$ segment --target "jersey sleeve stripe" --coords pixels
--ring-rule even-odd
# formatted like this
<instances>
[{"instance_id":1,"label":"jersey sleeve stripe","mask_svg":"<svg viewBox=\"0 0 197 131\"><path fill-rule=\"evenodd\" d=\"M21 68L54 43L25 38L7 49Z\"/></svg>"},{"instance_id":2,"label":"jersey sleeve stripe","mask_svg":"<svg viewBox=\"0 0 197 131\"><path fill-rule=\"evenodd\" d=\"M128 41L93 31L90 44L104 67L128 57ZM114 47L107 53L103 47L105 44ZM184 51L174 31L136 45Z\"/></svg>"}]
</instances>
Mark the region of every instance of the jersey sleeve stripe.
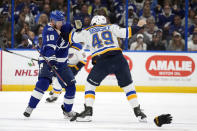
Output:
<instances>
[{"instance_id":1,"label":"jersey sleeve stripe","mask_svg":"<svg viewBox=\"0 0 197 131\"><path fill-rule=\"evenodd\" d=\"M84 64L85 66L86 62L84 61L78 61Z\"/></svg>"},{"instance_id":2,"label":"jersey sleeve stripe","mask_svg":"<svg viewBox=\"0 0 197 131\"><path fill-rule=\"evenodd\" d=\"M131 27L128 27L128 31L129 33L128 37L129 39L132 35L132 32Z\"/></svg>"},{"instance_id":3,"label":"jersey sleeve stripe","mask_svg":"<svg viewBox=\"0 0 197 131\"><path fill-rule=\"evenodd\" d=\"M69 67L73 67L77 70L79 70L79 68L75 65L68 65Z\"/></svg>"},{"instance_id":4,"label":"jersey sleeve stripe","mask_svg":"<svg viewBox=\"0 0 197 131\"><path fill-rule=\"evenodd\" d=\"M56 49L56 45L52 44L48 44L45 46L51 47L55 50Z\"/></svg>"},{"instance_id":5,"label":"jersey sleeve stripe","mask_svg":"<svg viewBox=\"0 0 197 131\"><path fill-rule=\"evenodd\" d=\"M69 35L69 42L71 45L72 41L71 39L72 35L72 31Z\"/></svg>"},{"instance_id":6,"label":"jersey sleeve stripe","mask_svg":"<svg viewBox=\"0 0 197 131\"><path fill-rule=\"evenodd\" d=\"M72 45L71 47L79 51L81 50L77 47Z\"/></svg>"}]
</instances>

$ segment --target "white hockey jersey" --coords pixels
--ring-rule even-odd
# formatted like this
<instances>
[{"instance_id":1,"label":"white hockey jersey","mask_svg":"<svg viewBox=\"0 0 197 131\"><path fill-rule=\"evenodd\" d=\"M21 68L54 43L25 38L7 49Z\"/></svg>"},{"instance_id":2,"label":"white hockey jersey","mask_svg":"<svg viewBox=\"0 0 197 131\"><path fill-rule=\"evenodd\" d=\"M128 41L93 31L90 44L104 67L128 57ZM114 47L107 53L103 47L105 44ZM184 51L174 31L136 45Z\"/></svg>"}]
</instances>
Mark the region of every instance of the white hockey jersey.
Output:
<instances>
[{"instance_id":1,"label":"white hockey jersey","mask_svg":"<svg viewBox=\"0 0 197 131\"><path fill-rule=\"evenodd\" d=\"M107 52L112 51L117 51L117 50L121 51L121 49L118 44L118 37L121 38L126 38L126 28L121 28L117 25L113 24L110 24L106 25L96 25L89 27L85 29L80 32L71 32L69 36L69 42L74 43L78 43L82 42L89 45L92 54L92 58L93 57L104 54ZM131 27L129 27L128 30L128 37L130 38L132 34L131 29Z\"/></svg>"}]
</instances>

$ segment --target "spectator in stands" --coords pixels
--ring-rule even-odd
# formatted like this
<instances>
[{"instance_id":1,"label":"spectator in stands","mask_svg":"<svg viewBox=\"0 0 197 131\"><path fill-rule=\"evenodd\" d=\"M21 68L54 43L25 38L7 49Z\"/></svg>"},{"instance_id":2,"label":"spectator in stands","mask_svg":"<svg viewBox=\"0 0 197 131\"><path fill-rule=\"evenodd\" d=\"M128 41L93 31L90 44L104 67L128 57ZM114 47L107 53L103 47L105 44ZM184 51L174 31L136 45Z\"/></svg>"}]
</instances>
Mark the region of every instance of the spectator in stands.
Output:
<instances>
[{"instance_id":1,"label":"spectator in stands","mask_svg":"<svg viewBox=\"0 0 197 131\"><path fill-rule=\"evenodd\" d=\"M137 34L137 41L131 44L130 49L131 50L147 50L147 44L143 42L143 38L144 38L143 34Z\"/></svg>"},{"instance_id":2,"label":"spectator in stands","mask_svg":"<svg viewBox=\"0 0 197 131\"><path fill-rule=\"evenodd\" d=\"M145 34L149 37L150 41L152 40L152 36L155 32L156 31L158 30L157 26L155 24L155 19L152 17L151 17L147 19L146 22L147 23L146 26Z\"/></svg>"},{"instance_id":3,"label":"spectator in stands","mask_svg":"<svg viewBox=\"0 0 197 131\"><path fill-rule=\"evenodd\" d=\"M185 5L183 5L184 3L184 1L180 0L173 0L172 2L173 8L172 9L172 13L176 14L174 15L178 15L182 18L180 19L183 19L185 15L185 10L184 9Z\"/></svg>"},{"instance_id":4,"label":"spectator in stands","mask_svg":"<svg viewBox=\"0 0 197 131\"><path fill-rule=\"evenodd\" d=\"M136 6L137 10L136 11L137 13L141 11L140 10L143 8L144 2L146 0L134 0L132 1L135 6Z\"/></svg>"},{"instance_id":5,"label":"spectator in stands","mask_svg":"<svg viewBox=\"0 0 197 131\"><path fill-rule=\"evenodd\" d=\"M196 13L197 9L197 0L191 0L191 7Z\"/></svg>"},{"instance_id":6,"label":"spectator in stands","mask_svg":"<svg viewBox=\"0 0 197 131\"><path fill-rule=\"evenodd\" d=\"M74 20L81 20L83 25L84 23L84 18L86 17L90 17L90 15L88 13L88 5L84 4L83 6L82 4L81 10L79 14L76 14L76 16L74 16Z\"/></svg>"},{"instance_id":7,"label":"spectator in stands","mask_svg":"<svg viewBox=\"0 0 197 131\"><path fill-rule=\"evenodd\" d=\"M134 8L131 4L129 7L128 5L128 26L131 26L133 23L134 18L138 18L137 14L134 12ZM121 26L126 27L126 19L125 15L124 15L123 14L119 23ZM125 14L125 11L124 13Z\"/></svg>"},{"instance_id":8,"label":"spectator in stands","mask_svg":"<svg viewBox=\"0 0 197 131\"><path fill-rule=\"evenodd\" d=\"M28 35L24 34L22 37L22 40L21 44L18 45L17 48L22 49L32 49L33 47L32 46L28 44L28 37L29 39Z\"/></svg>"},{"instance_id":9,"label":"spectator in stands","mask_svg":"<svg viewBox=\"0 0 197 131\"><path fill-rule=\"evenodd\" d=\"M94 3L89 6L88 9L88 13L92 16L96 15L98 11L101 7L105 9L107 12L107 10L106 6L101 3L101 0L94 0Z\"/></svg>"},{"instance_id":10,"label":"spectator in stands","mask_svg":"<svg viewBox=\"0 0 197 131\"><path fill-rule=\"evenodd\" d=\"M162 51L166 50L165 45L164 47L164 43L162 43L162 41L160 39L160 34L159 36L157 32L155 32L152 36L152 40L150 45L147 46L147 50L160 50L160 51L164 50Z\"/></svg>"},{"instance_id":11,"label":"spectator in stands","mask_svg":"<svg viewBox=\"0 0 197 131\"><path fill-rule=\"evenodd\" d=\"M116 23L120 23L119 22L121 18L124 13L126 6L126 0L121 0L117 2L117 6L116 4L114 8L115 8L114 14L115 12L116 22ZM115 1L115 3L116 3L116 2Z\"/></svg>"},{"instance_id":12,"label":"spectator in stands","mask_svg":"<svg viewBox=\"0 0 197 131\"><path fill-rule=\"evenodd\" d=\"M39 43L39 36L42 35L42 32L44 28L44 26L40 25L38 25L38 26L35 32L36 32L36 35L33 41L36 45L37 44Z\"/></svg>"},{"instance_id":13,"label":"spectator in stands","mask_svg":"<svg viewBox=\"0 0 197 131\"><path fill-rule=\"evenodd\" d=\"M185 45L184 40L182 38L180 33L175 31L174 33L173 31L173 37L169 44L167 48L167 50L172 51L184 51Z\"/></svg>"},{"instance_id":14,"label":"spectator in stands","mask_svg":"<svg viewBox=\"0 0 197 131\"><path fill-rule=\"evenodd\" d=\"M43 13L44 14L41 14L38 21L38 25L40 25L45 26L48 22L48 16L47 15Z\"/></svg>"},{"instance_id":15,"label":"spectator in stands","mask_svg":"<svg viewBox=\"0 0 197 131\"><path fill-rule=\"evenodd\" d=\"M151 41L150 40L149 36L148 36L144 33L145 31L145 26L142 26L144 27L140 27L142 28L134 35L128 40L128 50L130 48L131 44L137 41L137 34L142 34L143 36L143 42L147 44L148 45L149 45Z\"/></svg>"},{"instance_id":16,"label":"spectator in stands","mask_svg":"<svg viewBox=\"0 0 197 131\"><path fill-rule=\"evenodd\" d=\"M146 3L148 4L145 4L142 11L142 16L140 13L139 15L139 19L141 20L144 19L142 20L147 20L149 18L154 17L155 19L155 15L153 11L151 11L150 4Z\"/></svg>"},{"instance_id":17,"label":"spectator in stands","mask_svg":"<svg viewBox=\"0 0 197 131\"><path fill-rule=\"evenodd\" d=\"M35 25L35 22L34 17L30 11L29 7L26 5L25 5L23 10L25 19L23 20L29 24L31 30Z\"/></svg>"},{"instance_id":18,"label":"spectator in stands","mask_svg":"<svg viewBox=\"0 0 197 131\"><path fill-rule=\"evenodd\" d=\"M45 4L43 8L43 11L39 14L37 15L35 19L35 20L37 24L41 15L42 14L46 14L48 19L51 11L50 5L49 4Z\"/></svg>"},{"instance_id":19,"label":"spectator in stands","mask_svg":"<svg viewBox=\"0 0 197 131\"><path fill-rule=\"evenodd\" d=\"M188 13L189 13L188 16L188 26L189 28L192 27L192 25L195 25L195 14L194 10L190 9ZM185 26L185 16L182 20L182 25ZM190 33L191 31L189 30L191 29L188 30L191 35L192 33ZM184 12L183 14L185 14ZM192 29L192 31L193 31L193 30Z\"/></svg>"},{"instance_id":20,"label":"spectator in stands","mask_svg":"<svg viewBox=\"0 0 197 131\"><path fill-rule=\"evenodd\" d=\"M187 27L189 27L189 31L188 29L190 35L192 35L194 31L194 28L197 27L197 15L195 15L193 21L194 21L192 25Z\"/></svg>"},{"instance_id":21,"label":"spectator in stands","mask_svg":"<svg viewBox=\"0 0 197 131\"><path fill-rule=\"evenodd\" d=\"M84 23L83 28L89 27L91 22L91 20L90 16L86 16L84 19Z\"/></svg>"},{"instance_id":22,"label":"spectator in stands","mask_svg":"<svg viewBox=\"0 0 197 131\"><path fill-rule=\"evenodd\" d=\"M193 34L197 34L197 26L195 27L194 28L193 33L188 37L188 41L191 40L192 40Z\"/></svg>"},{"instance_id":23,"label":"spectator in stands","mask_svg":"<svg viewBox=\"0 0 197 131\"><path fill-rule=\"evenodd\" d=\"M182 24L181 17L177 15L174 16L174 20L173 24L170 25L169 33L170 37L173 33L175 31L180 33L183 38L184 36L184 30L185 30L183 25L182 27Z\"/></svg>"},{"instance_id":24,"label":"spectator in stands","mask_svg":"<svg viewBox=\"0 0 197 131\"><path fill-rule=\"evenodd\" d=\"M5 34L7 34L6 31L7 30L2 30L0 33L0 48L4 48L2 49L7 48L11 48L11 43L8 39L7 35Z\"/></svg>"},{"instance_id":25,"label":"spectator in stands","mask_svg":"<svg viewBox=\"0 0 197 131\"><path fill-rule=\"evenodd\" d=\"M164 39L163 35L163 31L160 29L159 28L156 32L156 33L159 37L160 38L160 42L164 44L163 45L165 46L165 50L167 47L169 42L165 39Z\"/></svg>"},{"instance_id":26,"label":"spectator in stands","mask_svg":"<svg viewBox=\"0 0 197 131\"><path fill-rule=\"evenodd\" d=\"M42 45L42 34L39 34L38 39L38 45L40 49Z\"/></svg>"},{"instance_id":27,"label":"spectator in stands","mask_svg":"<svg viewBox=\"0 0 197 131\"><path fill-rule=\"evenodd\" d=\"M162 29L167 30L169 29L169 26L168 26L172 21L173 23L174 15L173 13L172 13L170 5L169 6L168 4L164 6L163 13L159 14L158 19L157 26Z\"/></svg>"},{"instance_id":28,"label":"spectator in stands","mask_svg":"<svg viewBox=\"0 0 197 131\"><path fill-rule=\"evenodd\" d=\"M192 40L188 41L188 51L197 51L197 33L194 33L192 36Z\"/></svg>"}]
</instances>

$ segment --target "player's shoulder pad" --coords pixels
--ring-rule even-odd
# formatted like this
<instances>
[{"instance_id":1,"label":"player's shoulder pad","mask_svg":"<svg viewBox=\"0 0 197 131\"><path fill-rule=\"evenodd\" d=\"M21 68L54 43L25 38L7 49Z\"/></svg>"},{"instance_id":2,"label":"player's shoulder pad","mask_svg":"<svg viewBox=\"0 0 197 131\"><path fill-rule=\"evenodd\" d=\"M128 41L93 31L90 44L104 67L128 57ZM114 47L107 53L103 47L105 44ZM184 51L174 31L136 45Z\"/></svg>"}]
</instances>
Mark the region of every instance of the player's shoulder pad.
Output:
<instances>
[{"instance_id":1,"label":"player's shoulder pad","mask_svg":"<svg viewBox=\"0 0 197 131\"><path fill-rule=\"evenodd\" d=\"M55 31L49 24L45 26L44 29L45 32L51 32Z\"/></svg>"},{"instance_id":2,"label":"player's shoulder pad","mask_svg":"<svg viewBox=\"0 0 197 131\"><path fill-rule=\"evenodd\" d=\"M79 43L73 43L71 47L72 48L79 50L81 50L82 49L82 45Z\"/></svg>"},{"instance_id":3,"label":"player's shoulder pad","mask_svg":"<svg viewBox=\"0 0 197 131\"><path fill-rule=\"evenodd\" d=\"M43 30L43 33L46 34L54 34L52 33L56 32L55 29L54 30L51 26L47 25L46 25Z\"/></svg>"}]
</instances>

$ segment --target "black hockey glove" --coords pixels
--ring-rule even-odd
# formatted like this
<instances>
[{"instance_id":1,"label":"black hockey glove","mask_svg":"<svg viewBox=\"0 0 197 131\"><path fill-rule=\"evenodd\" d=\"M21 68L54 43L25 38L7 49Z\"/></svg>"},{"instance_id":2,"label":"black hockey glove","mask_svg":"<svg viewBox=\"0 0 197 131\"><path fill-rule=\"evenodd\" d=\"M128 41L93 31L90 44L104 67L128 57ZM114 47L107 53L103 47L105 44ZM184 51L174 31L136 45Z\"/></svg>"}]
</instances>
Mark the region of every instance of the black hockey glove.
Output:
<instances>
[{"instance_id":1,"label":"black hockey glove","mask_svg":"<svg viewBox=\"0 0 197 131\"><path fill-rule=\"evenodd\" d=\"M154 120L155 124L159 127L160 127L164 124L170 124L172 120L172 118L171 114L162 114L162 115L155 117Z\"/></svg>"}]
</instances>

